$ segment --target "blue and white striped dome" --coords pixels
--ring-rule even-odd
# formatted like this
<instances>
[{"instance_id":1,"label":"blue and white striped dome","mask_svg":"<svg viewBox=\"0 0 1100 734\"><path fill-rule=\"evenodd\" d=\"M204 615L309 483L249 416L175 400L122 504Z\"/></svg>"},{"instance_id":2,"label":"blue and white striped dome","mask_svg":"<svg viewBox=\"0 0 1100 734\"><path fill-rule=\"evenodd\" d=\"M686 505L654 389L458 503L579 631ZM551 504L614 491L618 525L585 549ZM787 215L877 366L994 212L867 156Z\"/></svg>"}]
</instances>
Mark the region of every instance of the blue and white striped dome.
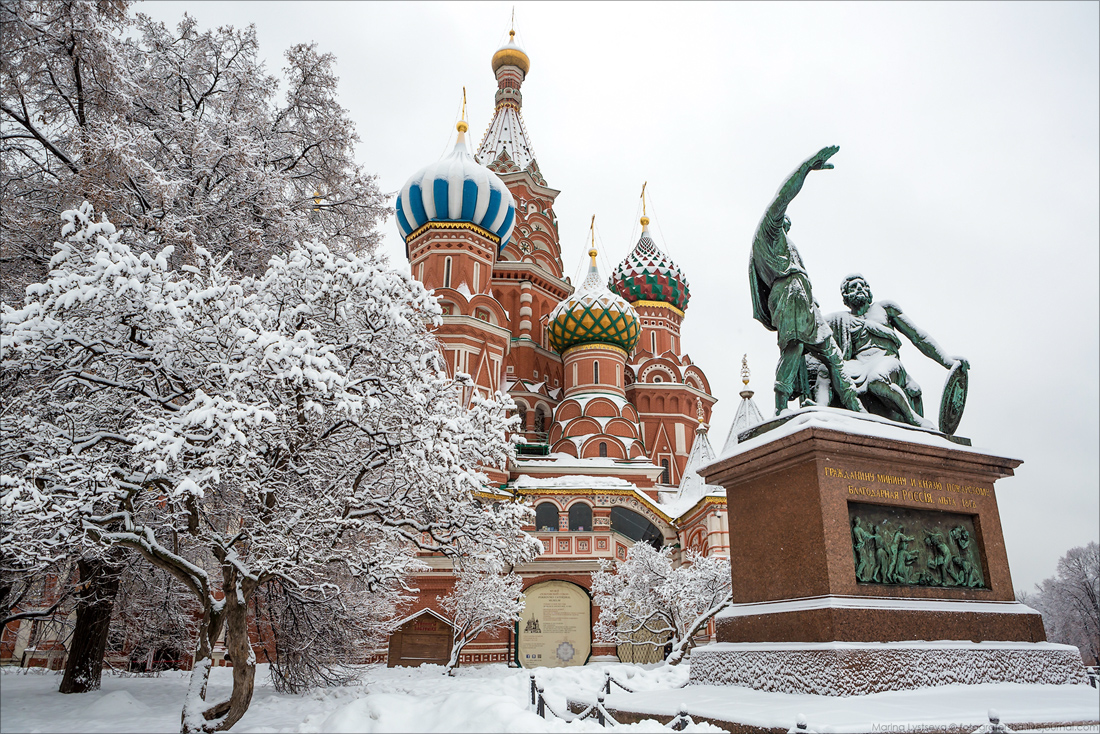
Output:
<instances>
[{"instance_id":1,"label":"blue and white striped dome","mask_svg":"<svg viewBox=\"0 0 1100 734\"><path fill-rule=\"evenodd\" d=\"M492 233L500 238L498 252L503 249L509 240L515 225L515 202L505 183L493 172L477 163L468 151L465 140L465 130L460 127L456 144L452 152L436 163L426 166L411 177L401 189L396 202L396 218L403 240L428 222L468 222Z\"/></svg>"}]
</instances>

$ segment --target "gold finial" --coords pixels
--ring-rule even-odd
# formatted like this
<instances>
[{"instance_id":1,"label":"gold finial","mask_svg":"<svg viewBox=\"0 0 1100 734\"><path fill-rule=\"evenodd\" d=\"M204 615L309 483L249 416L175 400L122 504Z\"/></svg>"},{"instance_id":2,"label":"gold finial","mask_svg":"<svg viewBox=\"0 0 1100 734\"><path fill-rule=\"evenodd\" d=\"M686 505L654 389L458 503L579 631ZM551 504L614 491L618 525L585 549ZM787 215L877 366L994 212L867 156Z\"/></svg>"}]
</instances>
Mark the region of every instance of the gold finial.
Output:
<instances>
[{"instance_id":1,"label":"gold finial","mask_svg":"<svg viewBox=\"0 0 1100 734\"><path fill-rule=\"evenodd\" d=\"M468 131L468 125L466 121L466 91L463 85L463 98L461 118L456 127L459 133L464 133Z\"/></svg>"},{"instance_id":2,"label":"gold finial","mask_svg":"<svg viewBox=\"0 0 1100 734\"><path fill-rule=\"evenodd\" d=\"M645 191L648 182L644 182L641 192L641 196L643 207L643 216L647 215L646 214Z\"/></svg>"},{"instance_id":3,"label":"gold finial","mask_svg":"<svg viewBox=\"0 0 1100 734\"><path fill-rule=\"evenodd\" d=\"M704 412L702 403L700 398L697 397L696 406L697 418L698 422L702 423L704 418Z\"/></svg>"},{"instance_id":4,"label":"gold finial","mask_svg":"<svg viewBox=\"0 0 1100 734\"><path fill-rule=\"evenodd\" d=\"M741 377L744 385L747 386L749 382L750 378L750 371L747 362L747 353L743 357L741 371Z\"/></svg>"},{"instance_id":5,"label":"gold finial","mask_svg":"<svg viewBox=\"0 0 1100 734\"><path fill-rule=\"evenodd\" d=\"M595 216L593 213L591 220L590 228L591 232L591 247L588 253L592 260L591 266L596 268L596 260L597 250L595 246L594 233L594 226Z\"/></svg>"},{"instance_id":6,"label":"gold finial","mask_svg":"<svg viewBox=\"0 0 1100 734\"><path fill-rule=\"evenodd\" d=\"M313 196L315 207L314 205L313 212L320 212L320 205L322 201L321 193L315 189Z\"/></svg>"}]
</instances>

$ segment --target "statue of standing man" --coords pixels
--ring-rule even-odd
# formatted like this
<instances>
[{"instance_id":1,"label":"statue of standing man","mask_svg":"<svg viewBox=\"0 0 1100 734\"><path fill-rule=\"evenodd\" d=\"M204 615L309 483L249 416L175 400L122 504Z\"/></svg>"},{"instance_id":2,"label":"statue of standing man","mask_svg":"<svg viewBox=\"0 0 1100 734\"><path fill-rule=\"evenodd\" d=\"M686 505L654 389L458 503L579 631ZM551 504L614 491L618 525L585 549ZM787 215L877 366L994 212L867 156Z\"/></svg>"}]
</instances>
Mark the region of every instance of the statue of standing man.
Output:
<instances>
[{"instance_id":1,"label":"statue of standing man","mask_svg":"<svg viewBox=\"0 0 1100 734\"><path fill-rule=\"evenodd\" d=\"M867 412L858 398L855 385L846 372L831 330L825 321L813 296L810 281L797 250L787 237L791 222L786 215L787 207L801 189L809 171L834 168L826 161L840 149L836 145L823 149L800 165L784 182L757 227L753 241L749 272L754 317L771 330L776 331L781 354L775 377L776 416L786 409L791 398L798 395L811 395L804 355L810 354L825 366L833 388L843 406L857 412Z\"/></svg>"}]
</instances>

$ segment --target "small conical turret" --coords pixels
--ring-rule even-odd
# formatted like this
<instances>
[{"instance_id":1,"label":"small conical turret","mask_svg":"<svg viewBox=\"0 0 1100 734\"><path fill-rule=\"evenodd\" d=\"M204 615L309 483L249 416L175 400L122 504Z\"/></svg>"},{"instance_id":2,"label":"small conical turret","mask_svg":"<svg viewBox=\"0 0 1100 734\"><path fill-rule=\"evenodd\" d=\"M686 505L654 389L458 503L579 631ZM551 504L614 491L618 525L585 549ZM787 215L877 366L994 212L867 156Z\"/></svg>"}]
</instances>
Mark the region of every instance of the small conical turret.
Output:
<instances>
[{"instance_id":1,"label":"small conical turret","mask_svg":"<svg viewBox=\"0 0 1100 734\"><path fill-rule=\"evenodd\" d=\"M747 353L742 360L741 376L744 387L740 393L742 400L738 408L728 436L723 448L723 454L727 453L733 449L738 442L738 434L764 421L763 415L752 399L754 392L748 388L750 377L750 372L747 362Z\"/></svg>"},{"instance_id":2,"label":"small conical turret","mask_svg":"<svg viewBox=\"0 0 1100 734\"><path fill-rule=\"evenodd\" d=\"M710 490L721 491L719 487L709 488L705 481L698 473L698 469L712 462L716 457L708 436L708 426L704 421L704 412L701 399L696 398L696 415L699 422L691 451L688 457L680 483L678 499L690 498L694 499L706 495Z\"/></svg>"}]
</instances>

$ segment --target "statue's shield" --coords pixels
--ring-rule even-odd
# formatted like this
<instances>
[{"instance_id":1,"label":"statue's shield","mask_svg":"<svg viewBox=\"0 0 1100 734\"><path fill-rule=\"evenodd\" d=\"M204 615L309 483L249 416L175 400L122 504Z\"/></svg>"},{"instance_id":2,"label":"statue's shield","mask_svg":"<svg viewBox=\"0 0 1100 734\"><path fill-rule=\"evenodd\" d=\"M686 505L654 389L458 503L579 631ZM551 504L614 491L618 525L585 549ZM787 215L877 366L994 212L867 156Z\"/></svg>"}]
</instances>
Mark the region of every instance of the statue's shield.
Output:
<instances>
[{"instance_id":1,"label":"statue's shield","mask_svg":"<svg viewBox=\"0 0 1100 734\"><path fill-rule=\"evenodd\" d=\"M939 427L941 432L947 435L953 435L958 428L965 406L968 388L968 368L961 362L956 362L949 372L942 394L939 415Z\"/></svg>"}]
</instances>

